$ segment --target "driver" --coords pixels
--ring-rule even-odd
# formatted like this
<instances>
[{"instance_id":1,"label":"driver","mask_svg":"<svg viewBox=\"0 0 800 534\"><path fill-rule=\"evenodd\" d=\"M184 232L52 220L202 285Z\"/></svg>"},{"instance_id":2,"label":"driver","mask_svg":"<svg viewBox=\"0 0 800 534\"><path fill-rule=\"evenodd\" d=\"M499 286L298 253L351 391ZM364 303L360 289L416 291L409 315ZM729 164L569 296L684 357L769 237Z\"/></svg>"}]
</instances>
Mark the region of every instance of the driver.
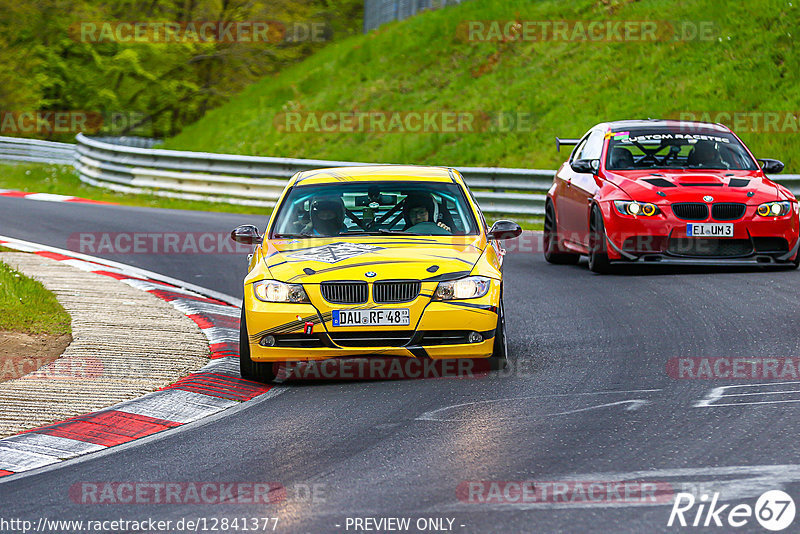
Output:
<instances>
[{"instance_id":1,"label":"driver","mask_svg":"<svg viewBox=\"0 0 800 534\"><path fill-rule=\"evenodd\" d=\"M340 197L329 197L314 200L311 205L310 210L310 215L311 229L314 235L327 236L332 236L337 235L343 230L344 212L344 205Z\"/></svg>"},{"instance_id":2,"label":"driver","mask_svg":"<svg viewBox=\"0 0 800 534\"><path fill-rule=\"evenodd\" d=\"M403 216L406 223L404 231L416 225L428 222L433 223L435 208L435 201L430 193L416 192L410 194L405 198L403 208ZM448 232L451 231L450 227L441 222L435 224Z\"/></svg>"},{"instance_id":3,"label":"driver","mask_svg":"<svg viewBox=\"0 0 800 534\"><path fill-rule=\"evenodd\" d=\"M611 164L611 169L620 170L629 169L634 166L634 160L631 152L626 148L617 146L612 149Z\"/></svg>"},{"instance_id":4,"label":"driver","mask_svg":"<svg viewBox=\"0 0 800 534\"><path fill-rule=\"evenodd\" d=\"M722 160L714 142L707 140L701 140L696 143L689 156L687 163L691 166L717 167L722 165Z\"/></svg>"}]
</instances>

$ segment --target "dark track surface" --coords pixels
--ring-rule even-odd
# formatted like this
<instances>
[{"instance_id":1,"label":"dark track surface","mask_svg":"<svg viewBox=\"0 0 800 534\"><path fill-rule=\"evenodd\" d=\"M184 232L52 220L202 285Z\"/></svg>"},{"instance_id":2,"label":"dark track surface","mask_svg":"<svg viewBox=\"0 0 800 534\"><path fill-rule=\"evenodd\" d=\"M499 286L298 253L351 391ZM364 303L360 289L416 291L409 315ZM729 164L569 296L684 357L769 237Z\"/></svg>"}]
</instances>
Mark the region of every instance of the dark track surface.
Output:
<instances>
[{"instance_id":1,"label":"dark track surface","mask_svg":"<svg viewBox=\"0 0 800 534\"><path fill-rule=\"evenodd\" d=\"M799 271L646 270L601 277L589 273L584 264L572 267L547 265L538 252L508 255L506 267L506 307L512 370L475 380L420 380L294 384L277 397L259 400L222 417L107 454L65 464L59 468L0 483L0 515L6 518L92 519L280 517L276 532L345 532L346 517L454 517L454 532L582 532L606 530L637 532L666 530L671 506L590 506L584 504L529 506L462 503L455 494L460 482L474 480L618 480L665 481L677 489L700 484L706 493L722 492L721 498L752 505L763 490L780 488L800 498L800 469L788 466L749 484L740 483L764 465L800 465L800 405L794 402L737 406L695 407L714 387L760 384L765 380L675 380L665 372L669 358L696 356L797 356L800 345ZM0 234L66 248L66 236L79 231L228 231L238 224L252 222L263 228L264 217L64 204L0 198ZM288 499L271 506L237 505L78 505L67 494L73 484L88 481L275 481L288 488ZM98 255L240 297L245 258L235 255ZM297 497L297 488L321 483L325 498L315 503ZM749 397L762 401L800 399L799 395L756 395ZM466 403L474 403L418 419L428 412ZM754 518L741 531L761 531ZM706 469L742 465L725 473ZM779 390L800 389L785 381ZM765 392L767 388L753 386L748 393Z\"/></svg>"}]
</instances>

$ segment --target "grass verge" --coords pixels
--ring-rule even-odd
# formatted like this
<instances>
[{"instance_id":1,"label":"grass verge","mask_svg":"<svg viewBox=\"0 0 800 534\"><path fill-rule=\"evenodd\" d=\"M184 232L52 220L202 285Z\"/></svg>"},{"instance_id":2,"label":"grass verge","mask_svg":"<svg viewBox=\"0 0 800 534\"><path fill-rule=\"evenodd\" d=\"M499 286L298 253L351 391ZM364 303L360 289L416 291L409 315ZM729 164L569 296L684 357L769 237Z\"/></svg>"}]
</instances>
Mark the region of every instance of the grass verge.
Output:
<instances>
[{"instance_id":1,"label":"grass verge","mask_svg":"<svg viewBox=\"0 0 800 534\"><path fill-rule=\"evenodd\" d=\"M55 296L40 283L23 275L4 263L0 263L0 308L2 312L0 316L0 330L4 330L34 334L43 334L62 335L71 333L71 318L57 300Z\"/></svg>"}]
</instances>

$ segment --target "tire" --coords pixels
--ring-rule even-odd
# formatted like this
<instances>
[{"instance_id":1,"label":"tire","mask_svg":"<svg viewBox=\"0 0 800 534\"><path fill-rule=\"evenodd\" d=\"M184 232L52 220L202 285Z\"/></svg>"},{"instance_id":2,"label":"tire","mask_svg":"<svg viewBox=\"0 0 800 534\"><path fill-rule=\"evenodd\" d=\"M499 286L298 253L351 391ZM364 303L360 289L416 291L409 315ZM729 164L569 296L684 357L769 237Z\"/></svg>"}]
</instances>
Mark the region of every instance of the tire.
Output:
<instances>
[{"instance_id":1,"label":"tire","mask_svg":"<svg viewBox=\"0 0 800 534\"><path fill-rule=\"evenodd\" d=\"M573 265L578 263L580 255L564 252L559 245L557 224L555 210L551 201L546 203L543 242L543 250L545 259L548 263L557 264L569 264Z\"/></svg>"},{"instance_id":2,"label":"tire","mask_svg":"<svg viewBox=\"0 0 800 534\"><path fill-rule=\"evenodd\" d=\"M508 355L504 309L501 297L498 313L498 321L495 333L493 349L493 353L489 358L489 366L491 370L501 370L506 368L508 362L507 355Z\"/></svg>"},{"instance_id":3,"label":"tire","mask_svg":"<svg viewBox=\"0 0 800 534\"><path fill-rule=\"evenodd\" d=\"M604 225L602 215L599 209L596 206L592 208L590 224L588 265L590 270L595 273L602 274L606 274L611 272L611 267L608 256Z\"/></svg>"},{"instance_id":4,"label":"tire","mask_svg":"<svg viewBox=\"0 0 800 534\"><path fill-rule=\"evenodd\" d=\"M260 382L269 382L274 380L276 376L272 368L279 367L272 362L254 362L251 360L249 340L247 331L245 311L243 307L240 322L239 356L240 362L240 374L243 379Z\"/></svg>"}]
</instances>

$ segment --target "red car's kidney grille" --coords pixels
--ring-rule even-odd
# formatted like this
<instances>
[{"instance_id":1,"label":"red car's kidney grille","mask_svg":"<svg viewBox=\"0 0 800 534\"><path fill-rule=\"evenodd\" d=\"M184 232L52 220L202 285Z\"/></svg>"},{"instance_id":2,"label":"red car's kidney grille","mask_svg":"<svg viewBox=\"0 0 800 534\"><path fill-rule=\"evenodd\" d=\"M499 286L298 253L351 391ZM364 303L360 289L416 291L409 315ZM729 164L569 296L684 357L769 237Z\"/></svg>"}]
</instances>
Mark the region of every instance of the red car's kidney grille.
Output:
<instances>
[{"instance_id":1,"label":"red car's kidney grille","mask_svg":"<svg viewBox=\"0 0 800 534\"><path fill-rule=\"evenodd\" d=\"M741 203L717 203L712 206L712 218L719 221L737 220L745 215L746 205Z\"/></svg>"},{"instance_id":2,"label":"red car's kidney grille","mask_svg":"<svg viewBox=\"0 0 800 534\"><path fill-rule=\"evenodd\" d=\"M704 220L708 218L708 206L703 203L676 203L671 206L673 212L677 218L685 220Z\"/></svg>"}]
</instances>

